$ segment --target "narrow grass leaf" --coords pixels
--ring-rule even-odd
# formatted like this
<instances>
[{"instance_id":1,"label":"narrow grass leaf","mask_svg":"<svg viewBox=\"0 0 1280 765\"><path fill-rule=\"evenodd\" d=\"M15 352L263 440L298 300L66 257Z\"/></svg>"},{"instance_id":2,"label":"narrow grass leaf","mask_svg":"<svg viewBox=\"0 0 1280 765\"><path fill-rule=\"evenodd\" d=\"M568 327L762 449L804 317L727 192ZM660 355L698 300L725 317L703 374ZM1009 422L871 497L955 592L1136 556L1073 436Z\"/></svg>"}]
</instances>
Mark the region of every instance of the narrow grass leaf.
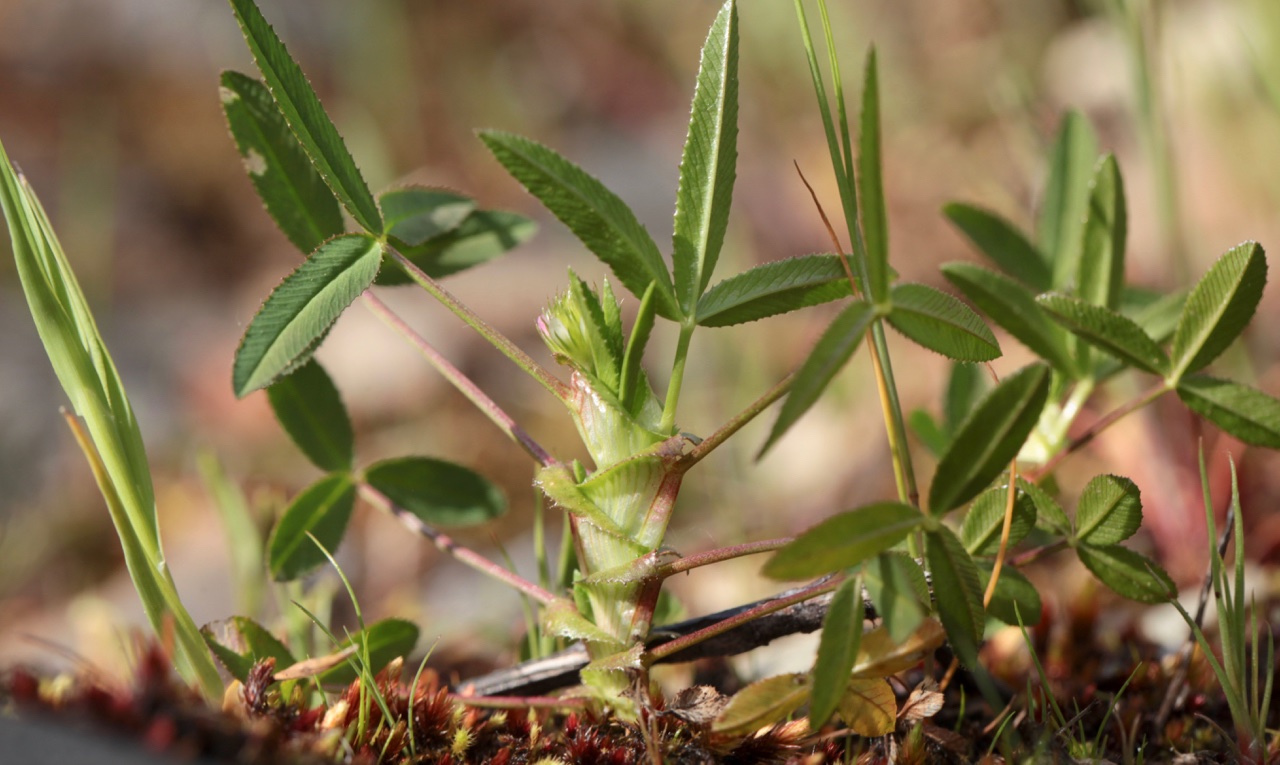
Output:
<instances>
[{"instance_id":1,"label":"narrow grass leaf","mask_svg":"<svg viewBox=\"0 0 1280 765\"><path fill-rule=\"evenodd\" d=\"M228 475L222 463L210 449L202 449L197 458L197 468L206 491L223 524L231 566L230 574L238 612L250 614L259 614L266 590L262 569L265 551L265 544L256 513L252 511L242 487Z\"/></svg>"},{"instance_id":2,"label":"narrow grass leaf","mask_svg":"<svg viewBox=\"0 0 1280 765\"><path fill-rule=\"evenodd\" d=\"M847 578L833 595L824 622L812 675L812 687L809 716L812 730L820 728L836 710L845 694L858 651L863 629L864 603L862 593L862 577Z\"/></svg>"},{"instance_id":3,"label":"narrow grass leaf","mask_svg":"<svg viewBox=\"0 0 1280 765\"><path fill-rule=\"evenodd\" d=\"M1019 231L1008 221L991 211L975 206L962 203L950 203L943 208L943 213L970 241L981 252L985 255L1004 272L1035 292L1043 292L1051 289L1052 277L1050 264L1042 253Z\"/></svg>"},{"instance_id":4,"label":"narrow grass leaf","mask_svg":"<svg viewBox=\"0 0 1280 765\"><path fill-rule=\"evenodd\" d=\"M1099 163L1090 186L1087 212L1083 230L1081 256L1077 280L1076 293L1080 299L1093 305L1113 309L1117 307L1124 283L1125 263L1125 248L1127 233L1127 212L1122 179L1115 157L1107 154Z\"/></svg>"},{"instance_id":5,"label":"narrow grass leaf","mask_svg":"<svg viewBox=\"0 0 1280 765\"><path fill-rule=\"evenodd\" d=\"M760 454L764 453L813 405L837 373L851 357L862 341L875 316L874 308L867 302L859 300L844 308L823 334L800 368L767 440L760 450Z\"/></svg>"},{"instance_id":6,"label":"narrow grass leaf","mask_svg":"<svg viewBox=\"0 0 1280 765\"><path fill-rule=\"evenodd\" d=\"M954 360L969 362L989 361L1001 355L999 344L989 328L970 308L953 296L923 284L904 283L895 285L891 291L892 309L888 316L889 323L900 332L920 345Z\"/></svg>"},{"instance_id":7,"label":"narrow grass leaf","mask_svg":"<svg viewBox=\"0 0 1280 765\"><path fill-rule=\"evenodd\" d=\"M1142 522L1142 509L1140 492L1137 486L1128 478L1112 475L1099 475L1092 479L1086 486L1077 503L1076 514L1076 537L1080 542L1094 546L1116 545L1134 534Z\"/></svg>"},{"instance_id":8,"label":"narrow grass leaf","mask_svg":"<svg viewBox=\"0 0 1280 765\"><path fill-rule=\"evenodd\" d=\"M526 217L506 211L475 210L458 227L413 247L400 248L399 253L431 277L438 279L490 261L532 238L538 226ZM387 255L375 283L380 286L397 286L415 283L394 260Z\"/></svg>"},{"instance_id":9,"label":"narrow grass leaf","mask_svg":"<svg viewBox=\"0 0 1280 765\"><path fill-rule=\"evenodd\" d=\"M270 404L279 422L302 452L319 468L326 471L350 470L354 455L354 436L353 429L337 388L319 363L312 359L267 388L267 393Z\"/></svg>"},{"instance_id":10,"label":"narrow grass leaf","mask_svg":"<svg viewBox=\"0 0 1280 765\"><path fill-rule=\"evenodd\" d=\"M379 201L385 220L387 233L409 247L420 245L427 241L456 229L476 208L475 200L451 190L412 185L387 191L379 196Z\"/></svg>"},{"instance_id":11,"label":"narrow grass leaf","mask_svg":"<svg viewBox=\"0 0 1280 765\"><path fill-rule=\"evenodd\" d=\"M946 631L947 638L961 662L967 666L976 666L977 649L983 633L984 623L983 594L976 565L954 533L944 525L926 533L926 556L931 574L937 612Z\"/></svg>"},{"instance_id":12,"label":"narrow grass leaf","mask_svg":"<svg viewBox=\"0 0 1280 765\"><path fill-rule=\"evenodd\" d=\"M1077 376L1076 365L1067 343L1065 332L1051 320L1037 302L1031 290L1001 274L977 265L966 263L949 263L940 267L944 276L992 320L1033 352L1054 366L1057 370L1070 377Z\"/></svg>"},{"instance_id":13,"label":"narrow grass leaf","mask_svg":"<svg viewBox=\"0 0 1280 765\"><path fill-rule=\"evenodd\" d=\"M764 727L787 720L794 712L808 700L810 691L809 677L807 673L792 673L766 678L751 684L734 695L711 727L713 732L726 735L748 735Z\"/></svg>"},{"instance_id":14,"label":"narrow grass leaf","mask_svg":"<svg viewBox=\"0 0 1280 765\"><path fill-rule=\"evenodd\" d=\"M1079 264L1083 222L1086 216L1090 181L1098 154L1097 139L1087 120L1077 112L1071 111L1063 117L1051 154L1049 173L1037 227L1039 250L1049 258L1053 275L1052 288L1065 289L1075 281Z\"/></svg>"},{"instance_id":15,"label":"narrow grass leaf","mask_svg":"<svg viewBox=\"0 0 1280 765\"><path fill-rule=\"evenodd\" d=\"M233 388L238 398L268 385L306 361L341 314L375 279L383 252L382 244L366 234L349 234L329 240L273 290L250 324L237 351L233 368Z\"/></svg>"},{"instance_id":16,"label":"narrow grass leaf","mask_svg":"<svg viewBox=\"0 0 1280 765\"><path fill-rule=\"evenodd\" d=\"M1064 295L1051 293L1038 297L1037 302L1055 320L1079 338L1130 365L1152 374L1162 376L1169 374L1170 364L1167 354L1137 323L1116 311Z\"/></svg>"},{"instance_id":17,"label":"narrow grass leaf","mask_svg":"<svg viewBox=\"0 0 1280 765\"><path fill-rule=\"evenodd\" d=\"M866 562L863 567L866 590L885 629L894 643L902 643L917 629L927 614L927 604L929 600L929 588L919 564L905 553L889 551L882 553Z\"/></svg>"},{"instance_id":18,"label":"narrow grass leaf","mask_svg":"<svg viewBox=\"0 0 1280 765\"><path fill-rule=\"evenodd\" d=\"M763 573L771 578L794 580L810 578L851 567L895 545L920 526L924 517L912 506L897 502L885 501L864 506L829 518L798 536L794 541L778 550L763 567Z\"/></svg>"},{"instance_id":19,"label":"narrow grass leaf","mask_svg":"<svg viewBox=\"0 0 1280 765\"><path fill-rule=\"evenodd\" d=\"M1151 604L1167 602L1171 594L1176 592L1176 587L1168 575L1153 561L1121 545L1094 546L1081 545L1076 548L1079 559L1103 584L1124 597L1141 602Z\"/></svg>"},{"instance_id":20,"label":"narrow grass leaf","mask_svg":"<svg viewBox=\"0 0 1280 765\"><path fill-rule=\"evenodd\" d=\"M627 205L595 178L551 149L523 137L498 131L480 131L480 138L509 173L577 236L587 248L610 267L622 283L636 296L641 296L651 283L657 283L658 315L677 321L684 316L674 292L670 274L655 243Z\"/></svg>"},{"instance_id":21,"label":"narrow grass leaf","mask_svg":"<svg viewBox=\"0 0 1280 765\"><path fill-rule=\"evenodd\" d=\"M1019 616L1023 623L1034 625L1040 621L1043 607L1039 594L1034 584L1008 563L1001 568L1000 578L986 611L989 615L1011 626L1019 624ZM993 563L988 561L978 561L980 582L984 593L991 577Z\"/></svg>"},{"instance_id":22,"label":"narrow grass leaf","mask_svg":"<svg viewBox=\"0 0 1280 765\"><path fill-rule=\"evenodd\" d=\"M377 205L343 140L326 113L306 77L262 14L253 0L229 0L249 48L281 112L321 176L359 224L372 234L383 233L383 222Z\"/></svg>"},{"instance_id":23,"label":"narrow grass leaf","mask_svg":"<svg viewBox=\"0 0 1280 765\"><path fill-rule=\"evenodd\" d=\"M738 36L736 3L730 0L724 4L713 22L703 47L687 136L680 165L674 225L672 254L676 292L684 315L693 316L699 298L710 282L724 239L736 176L738 95Z\"/></svg>"},{"instance_id":24,"label":"narrow grass leaf","mask_svg":"<svg viewBox=\"0 0 1280 765\"><path fill-rule=\"evenodd\" d=\"M1000 473L1017 454L1037 422L1048 395L1050 376L1047 366L1038 363L1027 366L1006 378L983 398L962 424L939 463L929 493L929 507L932 514L941 515L975 497Z\"/></svg>"},{"instance_id":25,"label":"narrow grass leaf","mask_svg":"<svg viewBox=\"0 0 1280 765\"><path fill-rule=\"evenodd\" d=\"M225 621L203 626L201 633L210 649L232 676L244 683L252 666L263 659L272 658L276 660L276 669L282 669L295 663L295 659L287 647L259 623L248 617L236 616Z\"/></svg>"},{"instance_id":26,"label":"narrow grass leaf","mask_svg":"<svg viewBox=\"0 0 1280 765\"><path fill-rule=\"evenodd\" d=\"M1263 249L1257 242L1246 242L1231 249L1220 258L1197 284L1188 297L1174 336L1172 351L1176 378L1202 369L1215 359L1240 335L1256 311L1267 279L1267 266Z\"/></svg>"},{"instance_id":27,"label":"narrow grass leaf","mask_svg":"<svg viewBox=\"0 0 1280 765\"><path fill-rule=\"evenodd\" d=\"M1032 500L1036 507L1036 516L1037 526L1052 533L1066 537L1073 538L1074 528L1070 519L1057 501L1040 486L1020 478L1018 482L1019 490L1025 493Z\"/></svg>"},{"instance_id":28,"label":"narrow grass leaf","mask_svg":"<svg viewBox=\"0 0 1280 765\"><path fill-rule=\"evenodd\" d=\"M969 508L960 529L960 538L970 556L994 556L998 549L1003 530L1009 490L1006 480L1005 485L992 487L979 495ZM1036 525L1036 507L1031 497L1020 490L1016 492L1008 545L1012 547L1025 538Z\"/></svg>"},{"instance_id":29,"label":"narrow grass leaf","mask_svg":"<svg viewBox=\"0 0 1280 765\"><path fill-rule=\"evenodd\" d=\"M428 524L454 527L481 524L506 513L507 503L501 490L487 479L472 470L450 462L424 457L405 457L378 462L365 471L365 480L397 505L407 510Z\"/></svg>"},{"instance_id":30,"label":"narrow grass leaf","mask_svg":"<svg viewBox=\"0 0 1280 765\"><path fill-rule=\"evenodd\" d=\"M296 497L285 510L272 533L268 543L268 569L277 581L294 580L327 561L324 553L311 542L308 533L329 550L336 549L342 541L354 504L356 488L347 474L333 474L319 480Z\"/></svg>"},{"instance_id":31,"label":"narrow grass leaf","mask_svg":"<svg viewBox=\"0 0 1280 765\"><path fill-rule=\"evenodd\" d=\"M759 265L716 284L702 296L697 305L697 322L700 326L719 327L750 322L842 298L851 294L848 277L836 255L806 255Z\"/></svg>"},{"instance_id":32,"label":"narrow grass leaf","mask_svg":"<svg viewBox=\"0 0 1280 765\"><path fill-rule=\"evenodd\" d=\"M885 736L894 731L896 722L897 700L892 687L885 678L849 678L846 682L838 704L839 716L856 735L867 737ZM810 730L817 730L820 724L811 710L810 719Z\"/></svg>"},{"instance_id":33,"label":"narrow grass leaf","mask_svg":"<svg viewBox=\"0 0 1280 765\"><path fill-rule=\"evenodd\" d=\"M883 181L881 149L881 126L877 58L873 47L868 52L865 65L856 178L860 203L860 217L867 256L869 290L873 302L881 302L889 295L890 273L888 262L888 226Z\"/></svg>"},{"instance_id":34,"label":"narrow grass leaf","mask_svg":"<svg viewBox=\"0 0 1280 765\"><path fill-rule=\"evenodd\" d=\"M324 241L343 232L345 228L340 205L293 134L267 88L262 82L234 71L224 71L221 78L220 96L225 117L247 173L268 212L286 237L304 254L309 254Z\"/></svg>"},{"instance_id":35,"label":"narrow grass leaf","mask_svg":"<svg viewBox=\"0 0 1280 765\"><path fill-rule=\"evenodd\" d=\"M940 423L927 411L923 409L914 409L907 418L907 424L916 437L935 457L940 455L946 448L950 440L950 436L945 431Z\"/></svg>"},{"instance_id":36,"label":"narrow grass leaf","mask_svg":"<svg viewBox=\"0 0 1280 765\"><path fill-rule=\"evenodd\" d=\"M1212 422L1224 431L1246 443L1273 449L1280 449L1280 400L1252 387L1203 375L1197 375L1180 380L1176 390L1179 397L1189 408Z\"/></svg>"},{"instance_id":37,"label":"narrow grass leaf","mask_svg":"<svg viewBox=\"0 0 1280 765\"><path fill-rule=\"evenodd\" d=\"M391 618L379 621L348 637L339 644L338 651L357 644L361 647L359 652L368 658L369 666L365 668L370 675L375 675L394 659L408 656L416 648L420 633L419 628L411 622L401 619ZM348 664L343 664L317 676L317 680L324 685L347 685L357 678L356 670Z\"/></svg>"}]
</instances>

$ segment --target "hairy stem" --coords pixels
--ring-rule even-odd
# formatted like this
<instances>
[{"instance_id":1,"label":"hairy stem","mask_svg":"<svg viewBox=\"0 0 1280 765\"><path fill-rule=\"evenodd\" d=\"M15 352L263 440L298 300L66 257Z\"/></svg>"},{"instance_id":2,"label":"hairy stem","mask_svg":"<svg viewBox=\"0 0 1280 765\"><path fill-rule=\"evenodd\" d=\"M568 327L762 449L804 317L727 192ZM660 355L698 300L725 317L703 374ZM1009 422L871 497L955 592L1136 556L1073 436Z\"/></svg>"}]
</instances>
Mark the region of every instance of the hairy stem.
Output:
<instances>
[{"instance_id":1,"label":"hairy stem","mask_svg":"<svg viewBox=\"0 0 1280 765\"><path fill-rule=\"evenodd\" d=\"M675 416L683 379L692 334L697 324L681 324L672 371L668 387L663 411L659 427L659 431L665 434L673 431L675 424Z\"/></svg>"},{"instance_id":2,"label":"hairy stem","mask_svg":"<svg viewBox=\"0 0 1280 765\"><path fill-rule=\"evenodd\" d=\"M700 567L744 556L774 551L795 540L793 536L742 544L729 547L715 549L685 557L659 567L654 574L657 579L664 579Z\"/></svg>"},{"instance_id":3,"label":"hairy stem","mask_svg":"<svg viewBox=\"0 0 1280 765\"><path fill-rule=\"evenodd\" d=\"M795 378L795 372L789 374L741 412L735 416L717 430L694 447L684 458L687 467L690 467L703 459L790 390Z\"/></svg>"},{"instance_id":4,"label":"hairy stem","mask_svg":"<svg viewBox=\"0 0 1280 765\"><path fill-rule=\"evenodd\" d=\"M1103 416L1082 433L1067 443L1065 447L1052 456L1045 464L1034 470L1028 472L1028 479L1036 482L1051 474L1064 459L1085 446L1101 433L1121 419L1153 402L1171 389L1167 382L1162 382L1135 398L1130 400Z\"/></svg>"}]
</instances>

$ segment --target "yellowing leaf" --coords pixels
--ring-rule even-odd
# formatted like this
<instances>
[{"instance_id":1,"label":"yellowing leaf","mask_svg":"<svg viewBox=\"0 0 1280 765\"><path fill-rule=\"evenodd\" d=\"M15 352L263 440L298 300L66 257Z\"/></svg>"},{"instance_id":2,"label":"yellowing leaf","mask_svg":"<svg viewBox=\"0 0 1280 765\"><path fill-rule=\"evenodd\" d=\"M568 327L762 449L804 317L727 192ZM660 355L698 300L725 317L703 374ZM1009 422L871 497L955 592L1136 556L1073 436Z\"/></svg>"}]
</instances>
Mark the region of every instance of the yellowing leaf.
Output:
<instances>
[{"instance_id":1,"label":"yellowing leaf","mask_svg":"<svg viewBox=\"0 0 1280 765\"><path fill-rule=\"evenodd\" d=\"M857 661L852 674L856 678L884 677L912 667L943 643L945 635L942 625L936 619L930 618L921 623L913 634L900 644L896 644L882 626L863 634Z\"/></svg>"},{"instance_id":2,"label":"yellowing leaf","mask_svg":"<svg viewBox=\"0 0 1280 765\"><path fill-rule=\"evenodd\" d=\"M810 681L807 673L792 673L767 678L751 684L732 697L713 725L712 730L717 733L744 735L784 720L808 700L810 692Z\"/></svg>"},{"instance_id":3,"label":"yellowing leaf","mask_svg":"<svg viewBox=\"0 0 1280 765\"><path fill-rule=\"evenodd\" d=\"M882 736L892 732L895 726L896 708L896 699L892 688L884 678L851 678L838 705L839 715L857 735L868 737Z\"/></svg>"}]
</instances>

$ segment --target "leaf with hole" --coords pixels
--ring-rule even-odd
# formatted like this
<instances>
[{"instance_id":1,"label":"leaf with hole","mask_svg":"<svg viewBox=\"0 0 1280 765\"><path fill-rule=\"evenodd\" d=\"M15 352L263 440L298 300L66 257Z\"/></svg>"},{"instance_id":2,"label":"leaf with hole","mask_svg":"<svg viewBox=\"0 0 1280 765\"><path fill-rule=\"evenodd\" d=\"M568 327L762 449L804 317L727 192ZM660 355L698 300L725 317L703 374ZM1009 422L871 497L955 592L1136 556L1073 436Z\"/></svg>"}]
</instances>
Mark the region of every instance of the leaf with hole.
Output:
<instances>
[{"instance_id":1,"label":"leaf with hole","mask_svg":"<svg viewBox=\"0 0 1280 765\"><path fill-rule=\"evenodd\" d=\"M892 309L887 319L894 328L920 345L954 360L972 362L988 361L999 357L1001 353L999 345L991 331L978 315L955 297L922 284L903 283L895 285L891 291Z\"/></svg>"},{"instance_id":2,"label":"leaf with hole","mask_svg":"<svg viewBox=\"0 0 1280 765\"><path fill-rule=\"evenodd\" d=\"M1089 186L1098 154L1097 139L1087 120L1077 112L1071 111L1064 116L1051 153L1049 172L1037 227L1038 249L1048 257L1053 273L1052 288L1064 289L1073 282L1077 276L1083 228L1080 223L1086 218L1089 195Z\"/></svg>"},{"instance_id":3,"label":"leaf with hole","mask_svg":"<svg viewBox=\"0 0 1280 765\"><path fill-rule=\"evenodd\" d=\"M807 673L791 673L767 678L751 684L734 695L711 727L713 732L726 735L747 735L767 726L786 720L809 699L810 681Z\"/></svg>"},{"instance_id":4,"label":"leaf with hole","mask_svg":"<svg viewBox=\"0 0 1280 765\"><path fill-rule=\"evenodd\" d=\"M1099 546L1116 544L1132 536L1141 524L1142 518L1141 496L1138 487L1129 479L1113 475L1100 475L1093 478L1087 485L1077 501L1075 538L1086 545Z\"/></svg>"},{"instance_id":5,"label":"leaf with hole","mask_svg":"<svg viewBox=\"0 0 1280 765\"><path fill-rule=\"evenodd\" d=\"M235 679L245 682L253 665L266 658L276 659L275 669L282 669L296 662L286 646L265 628L250 618L237 616L221 622L206 625L201 628L201 633L211 652Z\"/></svg>"},{"instance_id":6,"label":"leaf with hole","mask_svg":"<svg viewBox=\"0 0 1280 765\"><path fill-rule=\"evenodd\" d=\"M245 40L280 110L300 144L304 147L316 170L359 224L372 234L382 234L383 223L376 203L348 150L301 69L261 13L253 0L230 0Z\"/></svg>"},{"instance_id":7,"label":"leaf with hole","mask_svg":"<svg viewBox=\"0 0 1280 765\"><path fill-rule=\"evenodd\" d=\"M856 735L867 737L885 736L893 731L896 723L897 701L892 687L885 678L847 678L843 685L843 692L838 702L839 716ZM811 712L810 719L810 729L815 730L821 725Z\"/></svg>"},{"instance_id":8,"label":"leaf with hole","mask_svg":"<svg viewBox=\"0 0 1280 765\"><path fill-rule=\"evenodd\" d=\"M339 473L322 478L298 495L288 506L274 528L267 546L268 568L276 581L290 581L298 578L327 561L321 549L308 537L308 533L327 550L333 551L340 545L354 506L356 488L348 475Z\"/></svg>"},{"instance_id":9,"label":"leaf with hole","mask_svg":"<svg viewBox=\"0 0 1280 765\"><path fill-rule=\"evenodd\" d=\"M326 471L350 470L352 466L354 451L354 436L352 426L335 385L321 365L313 359L267 388L267 393L270 404L279 422L302 452L319 468Z\"/></svg>"},{"instance_id":10,"label":"leaf with hole","mask_svg":"<svg viewBox=\"0 0 1280 765\"><path fill-rule=\"evenodd\" d=\"M880 112L878 74L876 53L874 47L868 51L865 64L856 177L859 200L860 216L867 256L869 291L874 303L883 301L889 295L890 271L888 263L888 228L882 169Z\"/></svg>"},{"instance_id":11,"label":"leaf with hole","mask_svg":"<svg viewBox=\"0 0 1280 765\"><path fill-rule=\"evenodd\" d=\"M476 208L475 200L450 190L413 185L395 189L382 193L378 198L385 220L387 234L409 247L417 246L456 229Z\"/></svg>"},{"instance_id":12,"label":"leaf with hole","mask_svg":"<svg viewBox=\"0 0 1280 765\"><path fill-rule=\"evenodd\" d=\"M412 653L419 639L419 628L411 622L402 619L390 618L375 623L343 640L335 650L339 651L353 645L360 646L356 654L363 659L366 646L369 659L369 672L375 674L396 658L406 657ZM317 679L321 684L330 686L347 685L356 680L356 673L349 663L345 663L319 675Z\"/></svg>"},{"instance_id":13,"label":"leaf with hole","mask_svg":"<svg viewBox=\"0 0 1280 765\"><path fill-rule=\"evenodd\" d=\"M1197 375L1180 380L1176 390L1179 397L1189 408L1212 422L1224 431L1246 443L1273 449L1280 449L1280 400L1252 387L1203 375Z\"/></svg>"},{"instance_id":14,"label":"leaf with hole","mask_svg":"<svg viewBox=\"0 0 1280 765\"><path fill-rule=\"evenodd\" d=\"M1128 364L1155 375L1163 376L1169 373L1169 358L1160 346L1133 321L1124 315L1105 307L1094 305L1072 297L1053 293L1039 296L1037 301L1055 320L1079 338Z\"/></svg>"},{"instance_id":15,"label":"leaf with hole","mask_svg":"<svg viewBox=\"0 0 1280 765\"><path fill-rule=\"evenodd\" d=\"M1006 480L1005 485L992 487L980 494L970 507L960 528L960 538L969 554L977 556L991 556L997 553L1003 530L1009 491ZM1023 491L1016 491L1008 546L1012 547L1022 540L1035 527L1036 517L1035 502Z\"/></svg>"},{"instance_id":16,"label":"leaf with hole","mask_svg":"<svg viewBox=\"0 0 1280 765\"><path fill-rule=\"evenodd\" d=\"M970 241L976 248L984 254L1004 272L1031 290L1042 292L1049 290L1052 282L1052 276L1049 263L1034 245L1010 223L995 213L976 206L960 203L950 203L943 208L944 214Z\"/></svg>"},{"instance_id":17,"label":"leaf with hole","mask_svg":"<svg viewBox=\"0 0 1280 765\"><path fill-rule=\"evenodd\" d=\"M891 640L896 643L902 643L916 630L927 614L927 604L929 600L929 588L919 564L903 552L883 552L863 565L863 570L866 592Z\"/></svg>"},{"instance_id":18,"label":"leaf with hole","mask_svg":"<svg viewBox=\"0 0 1280 765\"><path fill-rule=\"evenodd\" d=\"M238 398L266 386L306 362L343 311L372 284L377 274L383 251L381 243L366 234L350 234L328 240L275 288L252 320L236 353L233 369L233 387Z\"/></svg>"},{"instance_id":19,"label":"leaf with hole","mask_svg":"<svg viewBox=\"0 0 1280 765\"><path fill-rule=\"evenodd\" d=\"M941 515L970 500L990 484L1017 454L1035 426L1047 398L1050 380L1049 368L1042 364L1032 364L1007 377L981 400L962 424L946 452L940 460L929 493L929 509L932 514Z\"/></svg>"},{"instance_id":20,"label":"leaf with hole","mask_svg":"<svg viewBox=\"0 0 1280 765\"><path fill-rule=\"evenodd\" d=\"M1224 254L1199 281L1186 300L1173 340L1172 353L1175 378L1200 370L1217 358L1241 333L1254 315L1260 301L1267 278L1267 266L1263 249L1257 242L1244 242Z\"/></svg>"},{"instance_id":21,"label":"leaf with hole","mask_svg":"<svg viewBox=\"0 0 1280 765\"><path fill-rule=\"evenodd\" d=\"M983 594L976 565L954 533L944 525L926 533L926 557L932 577L935 605L948 639L958 658L967 666L976 666L977 649L983 633L984 621Z\"/></svg>"},{"instance_id":22,"label":"leaf with hole","mask_svg":"<svg viewBox=\"0 0 1280 765\"><path fill-rule=\"evenodd\" d=\"M340 205L293 134L264 83L234 71L224 71L221 78L220 95L224 114L246 171L268 212L286 237L304 254L310 254L324 241L344 232L345 228Z\"/></svg>"},{"instance_id":23,"label":"leaf with hole","mask_svg":"<svg viewBox=\"0 0 1280 765\"><path fill-rule=\"evenodd\" d=\"M816 729L824 725L843 700L862 637L864 608L861 577L853 577L845 580L833 595L824 621L816 658L812 673L812 689L809 715L811 728Z\"/></svg>"},{"instance_id":24,"label":"leaf with hole","mask_svg":"<svg viewBox=\"0 0 1280 765\"><path fill-rule=\"evenodd\" d=\"M475 210L458 227L414 247L406 247L399 250L400 254L432 278L439 279L487 262L530 240L537 229L537 225L529 219L515 213L491 210ZM397 262L387 256L375 283L380 286L396 286L414 283Z\"/></svg>"},{"instance_id":25,"label":"leaf with hole","mask_svg":"<svg viewBox=\"0 0 1280 765\"><path fill-rule=\"evenodd\" d=\"M759 265L716 284L702 296L697 305L697 321L700 326L719 327L750 322L842 298L851 294L848 278L839 258L834 255L807 255Z\"/></svg>"},{"instance_id":26,"label":"leaf with hole","mask_svg":"<svg viewBox=\"0 0 1280 765\"><path fill-rule=\"evenodd\" d=\"M1167 602L1176 592L1176 587L1168 574L1153 561L1121 545L1094 546L1089 545L1079 545L1076 550L1080 560L1103 584L1124 597L1144 603L1154 604Z\"/></svg>"},{"instance_id":27,"label":"leaf with hole","mask_svg":"<svg viewBox=\"0 0 1280 765\"><path fill-rule=\"evenodd\" d=\"M1073 378L1076 374L1075 362L1069 350L1064 331L1047 316L1029 289L997 272L970 263L947 263L940 268L945 277L992 320L1037 355L1050 363L1058 370Z\"/></svg>"},{"instance_id":28,"label":"leaf with hole","mask_svg":"<svg viewBox=\"0 0 1280 765\"><path fill-rule=\"evenodd\" d=\"M1115 158L1108 154L1100 162L1093 175L1082 237L1080 262L1076 285L1076 294L1082 301L1097 306L1113 309L1117 308L1124 283L1127 227L1127 213L1122 179Z\"/></svg>"},{"instance_id":29,"label":"leaf with hole","mask_svg":"<svg viewBox=\"0 0 1280 765\"><path fill-rule=\"evenodd\" d=\"M794 541L776 551L763 568L764 575L777 579L792 580L811 578L851 567L895 545L920 526L924 518L916 508L899 502L885 501L864 506L829 518L796 537Z\"/></svg>"},{"instance_id":30,"label":"leaf with hole","mask_svg":"<svg viewBox=\"0 0 1280 765\"><path fill-rule=\"evenodd\" d=\"M405 457L381 461L369 467L364 474L365 481L396 504L428 524L435 526L468 526L483 523L503 515L508 504L500 489L478 473L456 464L426 457Z\"/></svg>"},{"instance_id":31,"label":"leaf with hole","mask_svg":"<svg viewBox=\"0 0 1280 765\"><path fill-rule=\"evenodd\" d=\"M1007 563L1002 568L1001 573L991 600L987 607L987 614L1009 625L1017 625L1019 615L1024 623L1034 625L1040 621L1042 610L1042 603L1036 588L1026 577ZM989 583L993 562L989 561L978 561L980 583L984 593Z\"/></svg>"}]
</instances>

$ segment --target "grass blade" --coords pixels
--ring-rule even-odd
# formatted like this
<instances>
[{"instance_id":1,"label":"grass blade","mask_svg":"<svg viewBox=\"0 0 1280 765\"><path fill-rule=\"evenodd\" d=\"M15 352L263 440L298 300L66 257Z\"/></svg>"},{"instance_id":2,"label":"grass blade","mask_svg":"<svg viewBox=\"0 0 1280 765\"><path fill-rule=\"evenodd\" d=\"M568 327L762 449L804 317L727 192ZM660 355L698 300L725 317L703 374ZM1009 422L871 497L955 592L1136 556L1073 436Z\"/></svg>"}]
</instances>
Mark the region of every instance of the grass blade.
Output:
<instances>
[{"instance_id":1,"label":"grass blade","mask_svg":"<svg viewBox=\"0 0 1280 765\"><path fill-rule=\"evenodd\" d=\"M878 74L876 53L874 47L868 51L865 65L856 177L861 205L861 221L867 256L869 290L874 303L884 299L889 295L890 269L888 263L888 225L883 184Z\"/></svg>"},{"instance_id":2,"label":"grass blade","mask_svg":"<svg viewBox=\"0 0 1280 765\"><path fill-rule=\"evenodd\" d=\"M1093 305L1113 309L1117 308L1124 284L1127 213L1122 179L1115 157L1108 154L1099 164L1093 176L1082 238L1080 264L1077 280L1077 293L1080 299Z\"/></svg>"},{"instance_id":3,"label":"grass blade","mask_svg":"<svg viewBox=\"0 0 1280 765\"><path fill-rule=\"evenodd\" d=\"M1039 249L1049 260L1053 275L1051 287L1064 290L1075 280L1079 265L1082 234L1081 222L1086 217L1090 180L1097 157L1097 139L1086 119L1072 110L1064 116L1051 154L1050 169L1037 229Z\"/></svg>"}]
</instances>

